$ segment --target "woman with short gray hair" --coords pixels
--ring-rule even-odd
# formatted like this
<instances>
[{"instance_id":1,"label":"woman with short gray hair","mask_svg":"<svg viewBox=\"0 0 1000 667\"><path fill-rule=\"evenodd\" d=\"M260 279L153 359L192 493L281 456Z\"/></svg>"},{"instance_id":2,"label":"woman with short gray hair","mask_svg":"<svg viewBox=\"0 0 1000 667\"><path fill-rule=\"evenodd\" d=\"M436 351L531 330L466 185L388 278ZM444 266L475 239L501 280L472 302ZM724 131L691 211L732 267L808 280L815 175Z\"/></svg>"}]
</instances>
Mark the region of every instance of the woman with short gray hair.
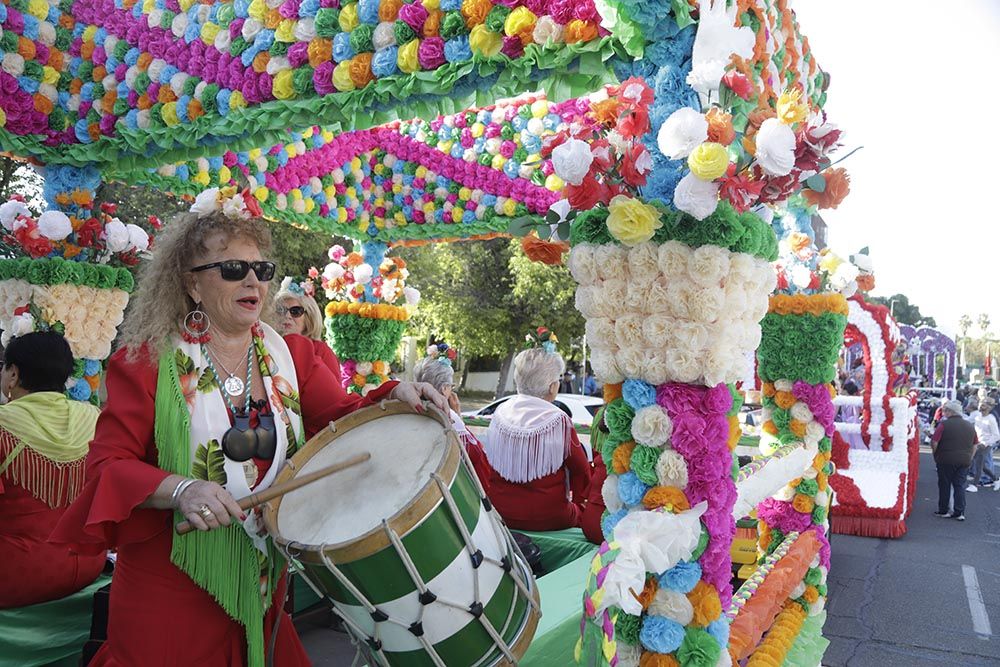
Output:
<instances>
[{"instance_id":1,"label":"woman with short gray hair","mask_svg":"<svg viewBox=\"0 0 1000 667\"><path fill-rule=\"evenodd\" d=\"M462 418L460 404L454 390L454 370L452 362L456 356L454 349L443 342L427 346L428 355L415 365L414 372L415 381L430 384L442 394L448 402L452 426L465 448L474 469L485 491L489 494L489 468L482 445L466 426Z\"/></svg>"},{"instance_id":2,"label":"woman with short gray hair","mask_svg":"<svg viewBox=\"0 0 1000 667\"><path fill-rule=\"evenodd\" d=\"M555 351L556 337L546 329L540 328L528 337L530 347L514 358L514 381L518 393L497 407L490 424L485 451L491 470L491 500L510 528L535 531L558 530L579 525L590 480L590 465L569 416L554 404L565 365L564 359Z\"/></svg>"}]
</instances>

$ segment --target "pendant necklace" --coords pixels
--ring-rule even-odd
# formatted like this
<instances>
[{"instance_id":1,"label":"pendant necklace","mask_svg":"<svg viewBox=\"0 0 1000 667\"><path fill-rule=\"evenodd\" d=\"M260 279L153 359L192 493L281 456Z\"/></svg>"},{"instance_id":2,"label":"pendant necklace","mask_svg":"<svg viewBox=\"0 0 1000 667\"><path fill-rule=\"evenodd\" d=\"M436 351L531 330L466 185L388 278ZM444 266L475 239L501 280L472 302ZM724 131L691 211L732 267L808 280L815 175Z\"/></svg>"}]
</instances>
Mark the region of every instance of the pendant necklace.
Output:
<instances>
[{"instance_id":1,"label":"pendant necklace","mask_svg":"<svg viewBox=\"0 0 1000 667\"><path fill-rule=\"evenodd\" d=\"M249 379L246 386L242 379L238 377L225 366L220 359L216 357L215 362L227 373L228 377L220 383L222 387L229 396L236 397L243 394L244 390L249 384ZM252 347L253 343L251 339L251 343L248 347L247 354L247 362L248 378L252 359ZM219 376L214 367L211 357L212 355L208 354L206 348L206 357L215 375L217 380L220 380Z\"/></svg>"}]
</instances>

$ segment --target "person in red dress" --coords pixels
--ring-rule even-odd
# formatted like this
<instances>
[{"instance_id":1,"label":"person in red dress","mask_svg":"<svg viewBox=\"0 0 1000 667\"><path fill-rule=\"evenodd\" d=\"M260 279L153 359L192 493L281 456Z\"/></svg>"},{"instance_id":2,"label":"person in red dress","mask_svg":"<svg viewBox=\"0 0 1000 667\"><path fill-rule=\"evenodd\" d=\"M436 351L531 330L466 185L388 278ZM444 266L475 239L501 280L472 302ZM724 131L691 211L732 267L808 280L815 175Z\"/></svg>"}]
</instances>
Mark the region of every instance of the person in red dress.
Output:
<instances>
[{"instance_id":1,"label":"person in red dress","mask_svg":"<svg viewBox=\"0 0 1000 667\"><path fill-rule=\"evenodd\" d=\"M10 340L0 371L0 517L0 564L0 609L26 606L61 598L81 590L97 578L105 563L105 551L86 556L71 553L66 547L47 544L47 538L66 509L82 489L88 444L93 436L99 410L92 405L68 399L64 392L65 384L74 367L73 355L67 340L57 332L31 332Z\"/></svg>"},{"instance_id":2,"label":"person in red dress","mask_svg":"<svg viewBox=\"0 0 1000 667\"><path fill-rule=\"evenodd\" d=\"M428 355L414 367L414 376L417 381L429 383L442 394L448 402L452 426L468 454L471 463L484 491L489 497L490 469L482 445L465 424L461 416L461 406L457 395L454 390L454 370L452 364L454 356L454 348L450 348L445 342L427 347Z\"/></svg>"},{"instance_id":3,"label":"person in red dress","mask_svg":"<svg viewBox=\"0 0 1000 667\"><path fill-rule=\"evenodd\" d=\"M107 374L108 401L98 423L87 461L87 486L62 518L50 539L85 553L117 548L117 566L111 588L108 637L90 664L94 667L263 667L270 653L277 665L293 667L311 664L282 605L286 585L285 564L267 537L262 540L255 513L243 514L236 499L269 486L286 460L306 437L329 422L377 399L397 398L422 411L421 398L428 398L443 409L445 400L427 384L391 383L366 397L348 396L306 338L292 334L285 339L259 321L275 266L265 259L271 237L249 192L230 197L211 189L200 195L191 211L168 224L144 270L123 333L125 348L112 355ZM174 535L173 525L185 518L198 530L183 536Z\"/></svg>"},{"instance_id":4,"label":"person in red dress","mask_svg":"<svg viewBox=\"0 0 1000 667\"><path fill-rule=\"evenodd\" d=\"M331 371L337 380L342 380L342 372L339 359L323 339L323 315L315 299L315 286L311 278L297 283L290 277L284 277L275 299L278 331L283 335L302 335L312 340L316 355Z\"/></svg>"},{"instance_id":5,"label":"person in red dress","mask_svg":"<svg viewBox=\"0 0 1000 667\"><path fill-rule=\"evenodd\" d=\"M501 404L493 414L486 439L485 450L490 468L490 500L511 529L538 531L557 530L578 526L585 503L590 476L590 465L569 416L553 404L566 363L554 350L553 337L539 347L523 350L514 359L514 379L518 394Z\"/></svg>"},{"instance_id":6,"label":"person in red dress","mask_svg":"<svg viewBox=\"0 0 1000 667\"><path fill-rule=\"evenodd\" d=\"M595 416L592 422L590 434L590 442L593 455L593 459L587 503L584 509L581 519L581 527L587 540L596 544L601 544L604 540L602 525L602 520L606 507L603 495L603 487L608 475L602 452L604 442L609 433L604 421L605 408L603 406Z\"/></svg>"}]
</instances>

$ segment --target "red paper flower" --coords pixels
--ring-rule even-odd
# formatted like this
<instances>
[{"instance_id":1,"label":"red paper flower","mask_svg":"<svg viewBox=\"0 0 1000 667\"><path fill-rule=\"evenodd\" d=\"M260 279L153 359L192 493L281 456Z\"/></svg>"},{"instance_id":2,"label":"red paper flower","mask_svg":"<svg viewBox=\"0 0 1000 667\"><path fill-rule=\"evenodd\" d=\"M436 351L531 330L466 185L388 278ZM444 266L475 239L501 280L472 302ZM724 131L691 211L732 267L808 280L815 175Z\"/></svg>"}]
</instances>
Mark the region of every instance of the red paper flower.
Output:
<instances>
[{"instance_id":1,"label":"red paper flower","mask_svg":"<svg viewBox=\"0 0 1000 667\"><path fill-rule=\"evenodd\" d=\"M647 181L647 176L651 169L652 165L652 160L646 147L639 142L628 147L623 154L620 168L622 176L626 183L634 187L640 187L645 185Z\"/></svg>"},{"instance_id":2,"label":"red paper flower","mask_svg":"<svg viewBox=\"0 0 1000 667\"><path fill-rule=\"evenodd\" d=\"M744 173L736 174L734 165L730 165L729 172L720 181L720 197L730 202L734 209L741 213L750 209L760 198L761 193L765 185L764 181L750 179L748 175Z\"/></svg>"},{"instance_id":3,"label":"red paper flower","mask_svg":"<svg viewBox=\"0 0 1000 667\"><path fill-rule=\"evenodd\" d=\"M247 211L254 217L262 217L262 210L259 203L256 198L250 193L249 189L245 189L241 192Z\"/></svg>"},{"instance_id":4,"label":"red paper flower","mask_svg":"<svg viewBox=\"0 0 1000 667\"><path fill-rule=\"evenodd\" d=\"M568 184L565 189L566 195L572 209L580 211L589 210L593 208L599 203L606 202L610 199L607 186L597 181L593 176L588 174L579 186Z\"/></svg>"},{"instance_id":5,"label":"red paper flower","mask_svg":"<svg viewBox=\"0 0 1000 667\"><path fill-rule=\"evenodd\" d=\"M743 74L734 70L730 70L723 76L722 83L743 100L749 100L753 94L754 90L754 84Z\"/></svg>"}]
</instances>

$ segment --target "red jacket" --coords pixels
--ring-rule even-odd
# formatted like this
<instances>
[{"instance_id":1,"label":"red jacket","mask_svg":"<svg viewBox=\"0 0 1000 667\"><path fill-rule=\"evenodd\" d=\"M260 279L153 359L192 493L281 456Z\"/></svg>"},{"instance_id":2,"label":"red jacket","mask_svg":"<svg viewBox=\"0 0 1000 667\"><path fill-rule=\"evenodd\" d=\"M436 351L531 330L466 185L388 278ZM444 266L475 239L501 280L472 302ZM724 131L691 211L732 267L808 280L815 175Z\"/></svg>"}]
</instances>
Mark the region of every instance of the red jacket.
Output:
<instances>
[{"instance_id":1,"label":"red jacket","mask_svg":"<svg viewBox=\"0 0 1000 667\"><path fill-rule=\"evenodd\" d=\"M590 464L575 432L570 430L571 436L570 452L562 468L555 472L526 483L517 483L506 480L490 467L489 497L509 528L536 531L558 530L578 526L583 508L590 479ZM567 485L571 493L570 499L567 493Z\"/></svg>"}]
</instances>

